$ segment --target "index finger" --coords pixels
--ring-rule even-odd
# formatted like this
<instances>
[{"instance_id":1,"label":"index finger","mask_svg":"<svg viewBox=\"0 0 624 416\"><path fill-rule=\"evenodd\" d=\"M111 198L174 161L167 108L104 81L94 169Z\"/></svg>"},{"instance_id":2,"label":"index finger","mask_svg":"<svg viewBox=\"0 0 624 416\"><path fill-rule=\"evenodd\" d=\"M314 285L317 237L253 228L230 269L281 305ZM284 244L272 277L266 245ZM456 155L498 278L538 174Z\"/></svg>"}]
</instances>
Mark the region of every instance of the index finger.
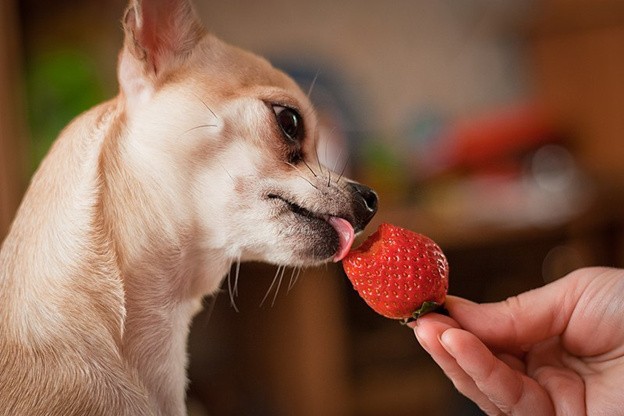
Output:
<instances>
[{"instance_id":1,"label":"index finger","mask_svg":"<svg viewBox=\"0 0 624 416\"><path fill-rule=\"evenodd\" d=\"M554 336L560 336L565 348L576 355L598 355L609 351L624 343L624 322L620 319L624 311L624 272L617 269L591 268L576 271L567 276L547 285L518 295L496 303L477 304L464 299L449 296L445 305L450 314L462 327L475 335L491 348L500 349L518 354L529 349L533 345Z\"/></svg>"}]
</instances>

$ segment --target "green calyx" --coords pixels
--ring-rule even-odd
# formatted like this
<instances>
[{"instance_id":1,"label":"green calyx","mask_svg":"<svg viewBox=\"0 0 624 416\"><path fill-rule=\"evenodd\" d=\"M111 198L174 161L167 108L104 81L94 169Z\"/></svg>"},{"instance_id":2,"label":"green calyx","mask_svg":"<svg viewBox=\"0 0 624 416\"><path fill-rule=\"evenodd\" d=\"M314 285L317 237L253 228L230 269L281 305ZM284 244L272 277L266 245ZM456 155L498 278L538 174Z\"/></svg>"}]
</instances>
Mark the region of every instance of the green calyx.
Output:
<instances>
[{"instance_id":1,"label":"green calyx","mask_svg":"<svg viewBox=\"0 0 624 416\"><path fill-rule=\"evenodd\" d=\"M426 314L440 309L443 305L436 302L430 301L425 301L420 308L413 312L411 317L405 318L400 321L401 325L405 325L411 322L415 321L422 316Z\"/></svg>"}]
</instances>

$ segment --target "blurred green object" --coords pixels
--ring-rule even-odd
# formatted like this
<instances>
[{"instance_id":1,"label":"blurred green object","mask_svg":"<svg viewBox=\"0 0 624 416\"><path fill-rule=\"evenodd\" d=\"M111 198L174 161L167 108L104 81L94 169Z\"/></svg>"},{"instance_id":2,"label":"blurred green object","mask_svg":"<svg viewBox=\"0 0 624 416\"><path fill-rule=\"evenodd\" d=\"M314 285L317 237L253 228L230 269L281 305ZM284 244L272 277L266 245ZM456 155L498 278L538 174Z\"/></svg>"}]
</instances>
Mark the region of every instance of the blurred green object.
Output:
<instances>
[{"instance_id":1,"label":"blurred green object","mask_svg":"<svg viewBox=\"0 0 624 416\"><path fill-rule=\"evenodd\" d=\"M358 174L358 179L375 189L378 193L385 203L396 204L403 202L408 198L409 181L410 177L409 173L409 169L405 164L405 160L402 156L405 152L395 143L390 140L382 138L377 139L371 138L365 142L360 152L361 164Z\"/></svg>"},{"instance_id":2,"label":"blurred green object","mask_svg":"<svg viewBox=\"0 0 624 416\"><path fill-rule=\"evenodd\" d=\"M62 129L75 117L82 112L103 100L105 96L103 85L96 66L87 55L78 50L68 50L60 49L46 52L37 51L27 59L26 68L26 83L28 107L28 122L32 138L31 149L32 170L34 171Z\"/></svg>"}]
</instances>

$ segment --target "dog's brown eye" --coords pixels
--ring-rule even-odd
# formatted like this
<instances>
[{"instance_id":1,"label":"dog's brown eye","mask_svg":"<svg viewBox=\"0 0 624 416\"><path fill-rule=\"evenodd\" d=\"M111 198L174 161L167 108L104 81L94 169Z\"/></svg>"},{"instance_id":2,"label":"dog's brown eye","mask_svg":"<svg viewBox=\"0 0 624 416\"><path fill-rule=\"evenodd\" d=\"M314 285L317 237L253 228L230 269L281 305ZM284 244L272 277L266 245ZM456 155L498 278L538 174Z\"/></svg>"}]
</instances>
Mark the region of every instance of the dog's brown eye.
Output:
<instances>
[{"instance_id":1,"label":"dog's brown eye","mask_svg":"<svg viewBox=\"0 0 624 416\"><path fill-rule=\"evenodd\" d=\"M272 107L276 117L277 123L285 136L289 139L297 142L301 140L303 135L303 122L299 113L294 109L277 105Z\"/></svg>"}]
</instances>

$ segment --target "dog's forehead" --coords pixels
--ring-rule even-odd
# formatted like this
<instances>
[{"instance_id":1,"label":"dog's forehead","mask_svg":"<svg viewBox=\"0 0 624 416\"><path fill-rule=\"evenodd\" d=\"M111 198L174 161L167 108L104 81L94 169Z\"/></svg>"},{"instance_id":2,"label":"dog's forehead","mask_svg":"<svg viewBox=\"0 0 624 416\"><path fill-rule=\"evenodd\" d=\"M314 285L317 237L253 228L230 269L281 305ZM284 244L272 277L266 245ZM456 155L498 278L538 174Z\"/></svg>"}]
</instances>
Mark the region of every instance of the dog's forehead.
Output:
<instances>
[{"instance_id":1,"label":"dog's forehead","mask_svg":"<svg viewBox=\"0 0 624 416\"><path fill-rule=\"evenodd\" d=\"M273 92L280 91L307 105L307 97L296 82L282 71L276 68L266 59L246 50L228 44L209 34L200 46L198 56L201 61L202 74L209 88L225 98L234 95L238 95L242 92L251 94L260 93L264 90Z\"/></svg>"}]
</instances>

